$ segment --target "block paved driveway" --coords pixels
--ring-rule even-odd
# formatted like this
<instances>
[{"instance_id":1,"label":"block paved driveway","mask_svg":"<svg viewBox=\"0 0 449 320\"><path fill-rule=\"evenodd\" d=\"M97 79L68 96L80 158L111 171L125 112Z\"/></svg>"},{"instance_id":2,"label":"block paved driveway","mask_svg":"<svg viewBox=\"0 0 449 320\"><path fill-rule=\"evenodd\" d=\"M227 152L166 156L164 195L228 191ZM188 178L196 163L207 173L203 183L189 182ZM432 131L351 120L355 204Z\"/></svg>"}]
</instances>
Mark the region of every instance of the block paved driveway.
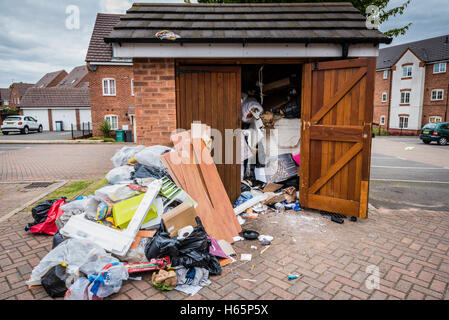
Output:
<instances>
[{"instance_id":1,"label":"block paved driveway","mask_svg":"<svg viewBox=\"0 0 449 320\"><path fill-rule=\"evenodd\" d=\"M384 210L370 211L370 219L354 223L348 220L342 225L333 223L316 212L308 212L264 215L260 220L248 223L244 226L275 237L271 247L261 255L261 247L258 242L244 241L236 243L235 248L238 254L250 253L254 256L251 262L236 262L223 268L222 276L211 277L212 286L204 288L194 297L187 297L178 291L161 292L152 287L149 273L145 274L142 281L126 281L118 294L112 295L109 299L151 299L312 299L449 299L447 284L449 283L449 213L417 210ZM52 237L27 234L23 229L32 219L30 213L20 213L0 226L0 299L50 299L42 288L28 290L25 284L32 270L51 248ZM368 289L365 282L371 274L366 272L369 266L379 269L380 281L379 289ZM288 274L300 274L301 278L291 281L287 280ZM259 250L250 249L255 244Z\"/></svg>"},{"instance_id":2,"label":"block paved driveway","mask_svg":"<svg viewBox=\"0 0 449 320\"><path fill-rule=\"evenodd\" d=\"M44 181L63 180L85 180L102 178L106 172L113 168L110 158L113 156L116 150L121 148L125 145L119 144L115 144L71 145L62 144L54 145L18 145L0 144L0 182Z\"/></svg>"},{"instance_id":3,"label":"block paved driveway","mask_svg":"<svg viewBox=\"0 0 449 320\"><path fill-rule=\"evenodd\" d=\"M67 140L72 138L71 133L71 131L56 132L54 131L45 131L41 133L34 132L30 132L28 135L17 133L10 133L7 135L0 134L0 141L17 140Z\"/></svg>"}]
</instances>

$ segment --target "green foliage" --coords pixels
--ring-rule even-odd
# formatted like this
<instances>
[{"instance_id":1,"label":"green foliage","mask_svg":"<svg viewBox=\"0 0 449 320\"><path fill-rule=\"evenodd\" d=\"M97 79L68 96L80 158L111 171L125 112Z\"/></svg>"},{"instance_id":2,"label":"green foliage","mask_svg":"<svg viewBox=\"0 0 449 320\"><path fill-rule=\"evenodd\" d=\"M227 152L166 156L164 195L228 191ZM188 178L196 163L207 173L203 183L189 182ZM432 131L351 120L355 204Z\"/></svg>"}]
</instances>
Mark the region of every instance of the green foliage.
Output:
<instances>
[{"instance_id":1,"label":"green foliage","mask_svg":"<svg viewBox=\"0 0 449 320\"><path fill-rule=\"evenodd\" d=\"M331 0L333 1L325 0L256 0L198 0L199 3L293 3L316 2L350 2L364 15L368 18L367 8L371 5L377 6L380 10L379 15L379 21L381 25L389 19L403 14L412 0L403 0L404 2L390 9L387 8L391 0ZM404 26L386 31L384 34L390 37L396 37L400 35L404 35L409 29L412 24L412 22Z\"/></svg>"},{"instance_id":2,"label":"green foliage","mask_svg":"<svg viewBox=\"0 0 449 320\"><path fill-rule=\"evenodd\" d=\"M105 138L110 138L112 133L111 126L110 122L108 120L104 120L100 126L99 129L101 133L102 133Z\"/></svg>"},{"instance_id":3,"label":"green foliage","mask_svg":"<svg viewBox=\"0 0 449 320\"><path fill-rule=\"evenodd\" d=\"M387 136L389 135L387 131L387 130L380 128L382 127L376 126L374 127L373 128L373 133L377 136Z\"/></svg>"},{"instance_id":4,"label":"green foliage","mask_svg":"<svg viewBox=\"0 0 449 320\"><path fill-rule=\"evenodd\" d=\"M7 115L19 115L19 111L15 109L11 109L7 107L3 107L1 111L2 114Z\"/></svg>"}]
</instances>

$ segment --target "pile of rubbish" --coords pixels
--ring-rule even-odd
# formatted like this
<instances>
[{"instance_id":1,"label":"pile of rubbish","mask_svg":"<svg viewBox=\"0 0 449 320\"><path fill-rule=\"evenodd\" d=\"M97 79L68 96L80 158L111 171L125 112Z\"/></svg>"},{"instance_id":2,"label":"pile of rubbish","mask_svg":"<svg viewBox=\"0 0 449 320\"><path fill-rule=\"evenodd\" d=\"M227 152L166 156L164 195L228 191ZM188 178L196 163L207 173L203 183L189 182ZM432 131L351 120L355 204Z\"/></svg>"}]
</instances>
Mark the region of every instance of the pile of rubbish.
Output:
<instances>
[{"instance_id":1,"label":"pile of rubbish","mask_svg":"<svg viewBox=\"0 0 449 320\"><path fill-rule=\"evenodd\" d=\"M51 297L63 297L67 300L101 300L120 291L123 281L142 281L139 275L152 271L151 283L159 290L177 290L189 295L194 295L202 288L211 284L209 276L220 275L224 266L235 261L235 252L230 245L242 230L224 187L214 163L205 161L201 163L192 162L176 164L175 158L182 158L186 150L191 151L189 158L202 154L210 160L203 132L196 138L188 132L183 141L178 134L172 137L174 148L159 146L124 147L111 158L114 168L105 176L109 183L90 196L83 196L69 202L66 198L43 201L33 208L32 215L34 221L26 226L25 231L36 234L45 234L53 236L53 248L33 270L27 284L30 289L41 285ZM200 130L211 129L201 125Z\"/></svg>"}]
</instances>

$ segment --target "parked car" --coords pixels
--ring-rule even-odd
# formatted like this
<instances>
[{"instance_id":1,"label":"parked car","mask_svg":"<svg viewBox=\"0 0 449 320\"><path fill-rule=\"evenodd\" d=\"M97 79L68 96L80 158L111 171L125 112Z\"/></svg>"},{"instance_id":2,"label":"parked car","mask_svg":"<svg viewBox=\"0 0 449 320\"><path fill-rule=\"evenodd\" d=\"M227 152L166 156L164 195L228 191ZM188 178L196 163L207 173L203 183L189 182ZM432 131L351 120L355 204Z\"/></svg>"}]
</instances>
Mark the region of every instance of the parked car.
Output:
<instances>
[{"instance_id":1,"label":"parked car","mask_svg":"<svg viewBox=\"0 0 449 320\"><path fill-rule=\"evenodd\" d=\"M30 116L9 116L3 121L1 126L1 130L4 135L8 135L11 132L19 132L23 134L27 134L31 131L43 132L43 127L41 123L40 123L34 118Z\"/></svg>"},{"instance_id":2,"label":"parked car","mask_svg":"<svg viewBox=\"0 0 449 320\"><path fill-rule=\"evenodd\" d=\"M449 140L449 122L445 122L443 123L429 123L424 126L421 131L420 138L425 144L429 144L433 141L436 141L440 145L446 145Z\"/></svg>"}]
</instances>

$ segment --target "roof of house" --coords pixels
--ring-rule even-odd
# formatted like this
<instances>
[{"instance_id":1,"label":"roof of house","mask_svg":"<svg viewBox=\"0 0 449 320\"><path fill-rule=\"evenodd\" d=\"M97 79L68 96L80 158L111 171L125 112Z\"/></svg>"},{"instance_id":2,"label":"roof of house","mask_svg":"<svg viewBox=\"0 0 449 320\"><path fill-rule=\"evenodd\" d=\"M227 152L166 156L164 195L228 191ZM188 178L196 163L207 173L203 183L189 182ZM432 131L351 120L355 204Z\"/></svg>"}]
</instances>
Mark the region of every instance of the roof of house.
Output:
<instances>
[{"instance_id":1,"label":"roof of house","mask_svg":"<svg viewBox=\"0 0 449 320\"><path fill-rule=\"evenodd\" d=\"M377 69L382 69L391 68L405 52L409 49L423 61L428 63L446 60L449 60L449 35L446 35L423 40L385 48L379 50L379 55L377 59Z\"/></svg>"},{"instance_id":2,"label":"roof of house","mask_svg":"<svg viewBox=\"0 0 449 320\"><path fill-rule=\"evenodd\" d=\"M48 73L41 78L34 86L34 87L38 88L42 88L46 87L60 75L61 73L66 74L67 74L65 70L61 70L57 71Z\"/></svg>"},{"instance_id":3,"label":"roof of house","mask_svg":"<svg viewBox=\"0 0 449 320\"><path fill-rule=\"evenodd\" d=\"M121 15L117 14L108 14L98 13L88 49L86 58L86 62L107 62L111 61L112 57L112 48L111 44L105 42L104 39L113 30L114 26L120 22Z\"/></svg>"},{"instance_id":4,"label":"roof of house","mask_svg":"<svg viewBox=\"0 0 449 320\"><path fill-rule=\"evenodd\" d=\"M371 43L391 43L391 39L375 29L366 29L366 19L350 2L339 2L337 3L295 3L245 4L190 4L156 3L135 3L120 20L111 33L105 37L105 42L143 42L147 43L174 42L185 42L200 43L211 42L234 43L248 42L259 43ZM171 30L182 37L174 41L166 40L160 40L154 35L161 30Z\"/></svg>"},{"instance_id":5,"label":"roof of house","mask_svg":"<svg viewBox=\"0 0 449 320\"><path fill-rule=\"evenodd\" d=\"M0 100L9 100L10 98L11 89L7 88L0 88Z\"/></svg>"},{"instance_id":6,"label":"roof of house","mask_svg":"<svg viewBox=\"0 0 449 320\"><path fill-rule=\"evenodd\" d=\"M25 94L28 89L34 86L34 84L24 83L20 82L22 83L14 83L12 84L12 88L17 88L20 97L21 97Z\"/></svg>"},{"instance_id":7,"label":"roof of house","mask_svg":"<svg viewBox=\"0 0 449 320\"><path fill-rule=\"evenodd\" d=\"M88 73L88 70L85 64L74 68L56 87L60 87L59 88L63 87L67 88L76 87L83 79Z\"/></svg>"},{"instance_id":8,"label":"roof of house","mask_svg":"<svg viewBox=\"0 0 449 320\"><path fill-rule=\"evenodd\" d=\"M90 103L89 90L85 88L70 88L52 87L50 88L30 88L23 97L20 104L21 108L40 107L89 107Z\"/></svg>"}]
</instances>

